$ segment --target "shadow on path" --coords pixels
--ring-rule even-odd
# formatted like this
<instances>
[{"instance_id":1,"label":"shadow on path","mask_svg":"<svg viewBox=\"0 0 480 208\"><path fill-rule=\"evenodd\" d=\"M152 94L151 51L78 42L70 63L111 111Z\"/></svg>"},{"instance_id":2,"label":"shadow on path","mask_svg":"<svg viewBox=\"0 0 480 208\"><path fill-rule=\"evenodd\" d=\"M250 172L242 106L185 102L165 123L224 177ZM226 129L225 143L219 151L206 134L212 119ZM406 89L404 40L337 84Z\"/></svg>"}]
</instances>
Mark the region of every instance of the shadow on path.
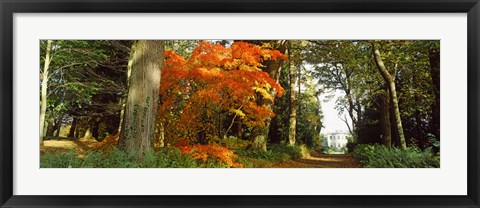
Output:
<instances>
[{"instance_id":1,"label":"shadow on path","mask_svg":"<svg viewBox=\"0 0 480 208\"><path fill-rule=\"evenodd\" d=\"M313 153L310 157L293 160L286 161L274 164L270 167L277 168L362 168L355 160L351 154L336 154L328 155L330 154Z\"/></svg>"}]
</instances>

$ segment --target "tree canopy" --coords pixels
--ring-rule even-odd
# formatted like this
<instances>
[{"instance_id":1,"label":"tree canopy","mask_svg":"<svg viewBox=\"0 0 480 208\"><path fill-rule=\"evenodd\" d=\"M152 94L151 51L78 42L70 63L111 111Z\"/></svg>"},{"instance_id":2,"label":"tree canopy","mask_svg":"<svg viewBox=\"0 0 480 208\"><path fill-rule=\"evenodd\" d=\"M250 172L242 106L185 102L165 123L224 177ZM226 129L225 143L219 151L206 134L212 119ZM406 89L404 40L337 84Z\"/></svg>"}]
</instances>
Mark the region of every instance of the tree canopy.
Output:
<instances>
[{"instance_id":1,"label":"tree canopy","mask_svg":"<svg viewBox=\"0 0 480 208\"><path fill-rule=\"evenodd\" d=\"M419 154L422 161L411 163L399 162L396 167L436 166L439 157L440 123L440 42L436 40L41 40L40 45L40 109L41 142L64 139L77 142L88 142L95 151L109 147L118 148L127 159L131 153L134 160L144 160L150 154L160 154L177 162L186 154L197 165L203 167L217 166L210 162L228 167L270 166L272 160L324 157L324 153L344 153L347 167L388 166L396 163L383 164L368 153L377 152L392 161L400 154ZM328 132L324 129L330 125L324 121L323 101L320 97L336 97L335 109L348 132ZM332 145L333 140L345 139L345 143ZM258 162L270 158L269 166ZM167 167L178 163L161 163ZM352 151L357 162L353 162Z\"/></svg>"}]
</instances>

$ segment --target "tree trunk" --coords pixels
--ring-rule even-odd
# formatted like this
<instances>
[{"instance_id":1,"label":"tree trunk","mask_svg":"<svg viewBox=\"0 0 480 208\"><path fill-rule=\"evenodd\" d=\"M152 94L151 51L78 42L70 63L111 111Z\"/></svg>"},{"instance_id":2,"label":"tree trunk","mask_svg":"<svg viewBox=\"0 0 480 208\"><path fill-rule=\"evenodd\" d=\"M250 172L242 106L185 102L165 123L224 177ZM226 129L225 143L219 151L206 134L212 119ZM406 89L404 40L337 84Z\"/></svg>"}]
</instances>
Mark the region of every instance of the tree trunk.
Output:
<instances>
[{"instance_id":1,"label":"tree trunk","mask_svg":"<svg viewBox=\"0 0 480 208\"><path fill-rule=\"evenodd\" d=\"M122 97L120 100L121 107L119 125L118 130L118 134L120 134L122 128L124 116L126 104L126 97ZM133 58L134 52L132 51L130 51L130 55L129 60L127 66L127 85L126 87L128 92L129 87L130 83L130 79L132 68L133 62ZM133 46L132 47L133 49Z\"/></svg>"},{"instance_id":2,"label":"tree trunk","mask_svg":"<svg viewBox=\"0 0 480 208\"><path fill-rule=\"evenodd\" d=\"M254 144L252 145L253 149L265 151L267 150L266 146L267 144L270 126L271 119L267 119L265 122L265 126L261 127L254 127L252 131L253 141ZM274 61L272 60L265 61L264 66L265 66L262 70L268 73L272 79L276 80L277 84L279 81L283 60L279 59ZM279 40L274 43L275 46L274 49L282 53L285 53L288 41L286 40ZM270 102L264 103L263 99L259 99L257 103L260 105L264 105L273 111L274 100ZM275 99L276 92L272 91L270 95ZM254 40L253 42L260 45L264 42L256 43Z\"/></svg>"},{"instance_id":3,"label":"tree trunk","mask_svg":"<svg viewBox=\"0 0 480 208\"><path fill-rule=\"evenodd\" d=\"M159 97L159 92L161 76L161 68L163 60L163 53L164 41L144 40L140 40L132 45L131 68L131 73L129 81L128 93L123 121L119 141L119 147L128 152L135 152L140 158L144 152L151 151L154 134L156 115Z\"/></svg>"},{"instance_id":4,"label":"tree trunk","mask_svg":"<svg viewBox=\"0 0 480 208\"><path fill-rule=\"evenodd\" d=\"M293 68L290 62L291 62L289 59L289 71L290 91L290 105L289 126L289 131L288 140L290 145L294 145L296 141L296 130L297 110L297 104L296 91L295 93L296 87L296 83L295 85L296 80L294 66ZM290 47L288 51L289 57L291 52L291 51Z\"/></svg>"},{"instance_id":5,"label":"tree trunk","mask_svg":"<svg viewBox=\"0 0 480 208\"><path fill-rule=\"evenodd\" d=\"M420 112L419 110L415 110L415 138L416 138L418 142L418 146L423 149L426 147L427 138L426 138L422 132L422 124ZM418 102L418 98L416 95L415 101Z\"/></svg>"},{"instance_id":6,"label":"tree trunk","mask_svg":"<svg viewBox=\"0 0 480 208\"><path fill-rule=\"evenodd\" d=\"M47 40L47 45L44 63L43 71L42 75L41 94L41 99L40 120L40 145L43 141L44 133L45 119L47 104L47 94L49 70L49 65L51 61L51 58L52 40Z\"/></svg>"},{"instance_id":7,"label":"tree trunk","mask_svg":"<svg viewBox=\"0 0 480 208\"><path fill-rule=\"evenodd\" d=\"M100 140L99 135L99 126L101 122L101 120L97 119L96 119L93 124L92 129L92 137L96 139L96 140Z\"/></svg>"},{"instance_id":8,"label":"tree trunk","mask_svg":"<svg viewBox=\"0 0 480 208\"><path fill-rule=\"evenodd\" d=\"M236 121L235 124L235 136L239 139L243 139L243 130L242 123L240 121Z\"/></svg>"},{"instance_id":9,"label":"tree trunk","mask_svg":"<svg viewBox=\"0 0 480 208\"><path fill-rule=\"evenodd\" d=\"M269 127L270 126L262 128L260 127L254 127L251 134L252 134L253 139L252 148L254 150L267 151L267 145L266 147L267 142L267 138L266 135L268 135L268 132L265 132Z\"/></svg>"},{"instance_id":10,"label":"tree trunk","mask_svg":"<svg viewBox=\"0 0 480 208\"><path fill-rule=\"evenodd\" d=\"M389 88L390 96L392 104L393 104L395 120L397 128L397 132L400 140L400 146L402 149L406 149L406 142L402 125L401 117L399 109L398 100L396 92L396 88L394 80L387 70L384 64L380 54L379 50L374 47L374 45L373 44L375 62L379 71L381 74L384 80L387 84Z\"/></svg>"},{"instance_id":11,"label":"tree trunk","mask_svg":"<svg viewBox=\"0 0 480 208\"><path fill-rule=\"evenodd\" d=\"M79 140L83 142L95 140L94 139L92 135L91 129L89 127L85 132L83 137Z\"/></svg>"},{"instance_id":12,"label":"tree trunk","mask_svg":"<svg viewBox=\"0 0 480 208\"><path fill-rule=\"evenodd\" d=\"M345 94L347 98L348 104L349 107L347 108L349 116L350 117L352 121L351 128L351 132L352 136L355 136L354 133L356 129L357 124L357 120L354 114L354 104L351 92L352 91L348 88L345 89Z\"/></svg>"},{"instance_id":13,"label":"tree trunk","mask_svg":"<svg viewBox=\"0 0 480 208\"><path fill-rule=\"evenodd\" d=\"M382 138L385 146L389 148L391 148L392 142L391 128L390 121L390 98L389 93L388 93L381 97L382 101L381 109L382 107L381 113L380 120L382 132Z\"/></svg>"},{"instance_id":14,"label":"tree trunk","mask_svg":"<svg viewBox=\"0 0 480 208\"><path fill-rule=\"evenodd\" d=\"M60 136L61 124L61 120L59 120L55 127L55 137L59 137Z\"/></svg>"},{"instance_id":15,"label":"tree trunk","mask_svg":"<svg viewBox=\"0 0 480 208\"><path fill-rule=\"evenodd\" d=\"M432 118L431 131L439 141L440 139L440 49L438 48L434 48L429 50L429 54L430 72L434 88L435 101L434 102L432 106Z\"/></svg>"},{"instance_id":16,"label":"tree trunk","mask_svg":"<svg viewBox=\"0 0 480 208\"><path fill-rule=\"evenodd\" d=\"M125 106L124 101L125 103L125 99L122 99L122 108L120 112L120 116L118 128L118 133L120 133L122 128L123 121L124 115Z\"/></svg>"},{"instance_id":17,"label":"tree trunk","mask_svg":"<svg viewBox=\"0 0 480 208\"><path fill-rule=\"evenodd\" d=\"M54 133L55 128L55 124L54 123L52 124L53 123L48 123L47 126L47 130L45 134L46 137L52 137Z\"/></svg>"},{"instance_id":18,"label":"tree trunk","mask_svg":"<svg viewBox=\"0 0 480 208\"><path fill-rule=\"evenodd\" d=\"M59 130L60 125L61 123L61 119L58 119L52 123L48 123L47 126L47 130L45 136L50 137L57 136L57 135L56 131Z\"/></svg>"},{"instance_id":19,"label":"tree trunk","mask_svg":"<svg viewBox=\"0 0 480 208\"><path fill-rule=\"evenodd\" d=\"M159 127L159 140L158 140L159 142L158 147L164 147L165 143L165 131L163 122L160 122Z\"/></svg>"},{"instance_id":20,"label":"tree trunk","mask_svg":"<svg viewBox=\"0 0 480 208\"><path fill-rule=\"evenodd\" d=\"M74 137L77 138L79 138L79 134L80 132L78 131L81 131L77 128L76 128L74 133Z\"/></svg>"},{"instance_id":21,"label":"tree trunk","mask_svg":"<svg viewBox=\"0 0 480 208\"><path fill-rule=\"evenodd\" d=\"M71 127L69 131L68 137L75 137L75 132L78 119L75 117L74 117L72 122Z\"/></svg>"}]
</instances>

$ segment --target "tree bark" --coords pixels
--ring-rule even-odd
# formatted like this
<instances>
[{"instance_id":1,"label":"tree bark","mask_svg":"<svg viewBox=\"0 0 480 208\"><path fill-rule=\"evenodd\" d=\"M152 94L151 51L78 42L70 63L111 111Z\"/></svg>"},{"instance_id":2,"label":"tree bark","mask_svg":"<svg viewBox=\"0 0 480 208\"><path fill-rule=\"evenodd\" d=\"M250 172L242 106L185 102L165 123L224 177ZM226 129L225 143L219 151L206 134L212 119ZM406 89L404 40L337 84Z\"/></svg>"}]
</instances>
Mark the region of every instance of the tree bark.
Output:
<instances>
[{"instance_id":1,"label":"tree bark","mask_svg":"<svg viewBox=\"0 0 480 208\"><path fill-rule=\"evenodd\" d=\"M406 142L402 125L401 117L399 109L398 100L396 92L396 86L394 80L394 79L389 73L384 64L380 53L378 49L373 45L374 53L374 57L376 65L384 80L387 84L389 88L389 92L392 104L393 104L394 111L395 121L397 127L397 131L400 141L400 146L402 149L406 149Z\"/></svg>"},{"instance_id":2,"label":"tree bark","mask_svg":"<svg viewBox=\"0 0 480 208\"><path fill-rule=\"evenodd\" d=\"M75 137L75 133L76 127L78 120L76 117L74 117L72 122L71 127L69 131L68 137Z\"/></svg>"},{"instance_id":3,"label":"tree bark","mask_svg":"<svg viewBox=\"0 0 480 208\"><path fill-rule=\"evenodd\" d=\"M94 140L92 134L91 129L89 128L85 131L84 136L79 140L83 142L87 141L91 141Z\"/></svg>"},{"instance_id":4,"label":"tree bark","mask_svg":"<svg viewBox=\"0 0 480 208\"><path fill-rule=\"evenodd\" d=\"M101 139L99 137L99 126L101 122L101 120L100 119L96 119L93 124L92 129L92 137L96 139L97 140Z\"/></svg>"},{"instance_id":5,"label":"tree bark","mask_svg":"<svg viewBox=\"0 0 480 208\"><path fill-rule=\"evenodd\" d=\"M50 121L47 125L47 130L45 134L46 137L52 137L55 129L55 125L54 123L50 123Z\"/></svg>"},{"instance_id":6,"label":"tree bark","mask_svg":"<svg viewBox=\"0 0 480 208\"><path fill-rule=\"evenodd\" d=\"M380 120L382 132L382 138L385 146L389 148L391 148L392 142L392 138L391 131L392 131L390 123L390 97L388 91L383 97L382 95L381 112Z\"/></svg>"},{"instance_id":7,"label":"tree bark","mask_svg":"<svg viewBox=\"0 0 480 208\"><path fill-rule=\"evenodd\" d=\"M123 120L124 116L125 104L124 105L125 99L121 99L122 105L121 103L122 108L120 112L120 116L118 128L118 133L120 133L122 128Z\"/></svg>"},{"instance_id":8,"label":"tree bark","mask_svg":"<svg viewBox=\"0 0 480 208\"><path fill-rule=\"evenodd\" d=\"M289 129L288 140L290 145L294 145L296 141L296 130L297 110L297 104L296 91L296 86L295 81L296 83L295 71L291 64L291 60L289 58L289 71L290 91L290 106L289 125ZM289 47L288 51L289 57L290 58L291 49Z\"/></svg>"},{"instance_id":9,"label":"tree bark","mask_svg":"<svg viewBox=\"0 0 480 208\"><path fill-rule=\"evenodd\" d=\"M120 100L121 103L120 103L122 107L121 106L119 125L118 130L118 134L120 134L122 128L124 116L126 104L127 97L122 97ZM132 71L133 59L134 52L132 51L130 51L130 55L129 60L127 66L127 84L126 89L129 90L131 71ZM133 47L135 43L132 46L132 50L133 48Z\"/></svg>"},{"instance_id":10,"label":"tree bark","mask_svg":"<svg viewBox=\"0 0 480 208\"><path fill-rule=\"evenodd\" d=\"M356 128L357 124L357 120L354 114L354 104L351 92L352 91L348 88L345 89L345 94L347 98L348 104L348 111L349 117L350 117L352 121L351 132L352 136L356 136L354 135Z\"/></svg>"},{"instance_id":11,"label":"tree bark","mask_svg":"<svg viewBox=\"0 0 480 208\"><path fill-rule=\"evenodd\" d=\"M42 75L41 94L41 99L40 120L40 144L43 142L44 132L47 103L47 93L48 83L49 69L49 65L51 61L51 58L52 40L47 40L47 44L45 57L43 71Z\"/></svg>"},{"instance_id":12,"label":"tree bark","mask_svg":"<svg viewBox=\"0 0 480 208\"><path fill-rule=\"evenodd\" d=\"M132 45L131 68L131 72L128 89L128 93L123 121L119 141L119 147L127 152L136 153L140 158L146 152L152 150L152 143L155 131L155 123L159 97L159 92L161 76L161 68L163 60L163 55L164 41L148 40L140 40Z\"/></svg>"},{"instance_id":13,"label":"tree bark","mask_svg":"<svg viewBox=\"0 0 480 208\"><path fill-rule=\"evenodd\" d=\"M239 139L243 139L243 130L242 123L240 121L236 121L235 124L235 136Z\"/></svg>"},{"instance_id":14,"label":"tree bark","mask_svg":"<svg viewBox=\"0 0 480 208\"><path fill-rule=\"evenodd\" d=\"M158 138L159 144L158 143L159 147L164 147L165 143L165 130L163 122L160 122L159 125L159 140Z\"/></svg>"},{"instance_id":15,"label":"tree bark","mask_svg":"<svg viewBox=\"0 0 480 208\"><path fill-rule=\"evenodd\" d=\"M63 122L61 122L63 118L63 116L60 118L59 118L55 126L55 137L59 137L61 128L61 123Z\"/></svg>"}]
</instances>

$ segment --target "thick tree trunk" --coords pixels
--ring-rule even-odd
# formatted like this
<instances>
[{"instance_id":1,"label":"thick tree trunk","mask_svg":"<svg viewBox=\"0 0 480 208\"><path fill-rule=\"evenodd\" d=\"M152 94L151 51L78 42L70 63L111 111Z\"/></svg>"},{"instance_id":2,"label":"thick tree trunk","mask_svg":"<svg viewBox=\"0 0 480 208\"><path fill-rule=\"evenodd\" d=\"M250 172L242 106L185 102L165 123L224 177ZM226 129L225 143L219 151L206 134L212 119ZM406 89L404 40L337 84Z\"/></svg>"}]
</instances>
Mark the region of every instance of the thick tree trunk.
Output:
<instances>
[{"instance_id":1,"label":"thick tree trunk","mask_svg":"<svg viewBox=\"0 0 480 208\"><path fill-rule=\"evenodd\" d=\"M135 152L140 158L144 152L151 151L154 134L156 115L159 97L159 92L161 76L161 68L163 60L163 53L164 41L144 40L140 40L133 44L131 52L131 73L129 81L128 93L123 121L119 141L119 147L128 152Z\"/></svg>"},{"instance_id":2,"label":"thick tree trunk","mask_svg":"<svg viewBox=\"0 0 480 208\"><path fill-rule=\"evenodd\" d=\"M254 127L252 131L253 141L253 146L252 144L253 149L265 151L267 150L266 146L267 146L268 137L269 133L271 119L267 119L265 123L266 123L264 127ZM270 77L278 82L281 74L281 68L283 60L279 59L274 61L273 60L269 60L264 63L263 71L269 73ZM272 44L275 45L275 49L282 53L285 53L287 46L288 40L279 40ZM268 101L266 103L260 98L258 104L262 105L262 104L269 108L269 109L273 110L274 101ZM277 92L272 92L271 95L274 99ZM262 40L258 43L254 42L256 44L262 45Z\"/></svg>"},{"instance_id":3,"label":"thick tree trunk","mask_svg":"<svg viewBox=\"0 0 480 208\"><path fill-rule=\"evenodd\" d=\"M41 94L41 99L40 120L40 143L44 142L43 141L45 124L45 120L47 104L47 93L48 83L49 69L49 65L51 61L51 58L52 40L47 40L47 45L44 63L43 71L42 75Z\"/></svg>"},{"instance_id":4,"label":"thick tree trunk","mask_svg":"<svg viewBox=\"0 0 480 208\"><path fill-rule=\"evenodd\" d=\"M391 128L390 121L390 97L388 93L381 97L382 100L380 121L382 132L382 136L383 142L386 147L391 148L392 142Z\"/></svg>"},{"instance_id":5,"label":"thick tree trunk","mask_svg":"<svg viewBox=\"0 0 480 208\"><path fill-rule=\"evenodd\" d=\"M406 149L406 142L402 125L401 117L399 109L398 100L396 92L396 88L394 80L387 70L384 64L380 54L379 50L374 47L374 56L376 65L384 80L387 84L389 88L390 95L394 110L394 115L397 128L397 132L400 140L400 146L402 149Z\"/></svg>"},{"instance_id":6,"label":"thick tree trunk","mask_svg":"<svg viewBox=\"0 0 480 208\"><path fill-rule=\"evenodd\" d=\"M288 142L290 145L294 145L296 141L296 130L297 112L297 108L296 87L296 83L295 85L296 80L294 67L289 63L289 71L290 91L290 105L289 126ZM289 48L288 52L290 55L291 51ZM289 62L291 62L290 59Z\"/></svg>"},{"instance_id":7,"label":"thick tree trunk","mask_svg":"<svg viewBox=\"0 0 480 208\"><path fill-rule=\"evenodd\" d=\"M78 120L76 117L74 117L72 122L71 127L69 131L68 137L75 137L75 132Z\"/></svg>"},{"instance_id":8,"label":"thick tree trunk","mask_svg":"<svg viewBox=\"0 0 480 208\"><path fill-rule=\"evenodd\" d=\"M434 88L435 101L434 102L432 106L432 117L431 132L435 135L438 140L440 139L440 49L438 48L434 48L430 50L429 51L430 72Z\"/></svg>"},{"instance_id":9,"label":"thick tree trunk","mask_svg":"<svg viewBox=\"0 0 480 208\"><path fill-rule=\"evenodd\" d=\"M126 104L126 97L122 97L120 100L120 104L122 107L121 106L119 125L118 130L118 134L120 134L122 128L125 110ZM131 70L132 72L133 58L134 52L132 51L130 51L130 55L129 60L127 66L127 85L126 87L128 93L128 91L130 82Z\"/></svg>"},{"instance_id":10,"label":"thick tree trunk","mask_svg":"<svg viewBox=\"0 0 480 208\"><path fill-rule=\"evenodd\" d=\"M88 141L94 141L94 139L92 135L91 129L89 128L85 131L84 136L79 140L83 142Z\"/></svg>"},{"instance_id":11,"label":"thick tree trunk","mask_svg":"<svg viewBox=\"0 0 480 208\"><path fill-rule=\"evenodd\" d=\"M268 133L267 129L269 128L269 124L268 122L268 127L263 127L265 128L259 127L254 127L251 134L253 138L252 149L255 150L267 151L267 139L266 135L268 135ZM266 130L267 132L265 132Z\"/></svg>"}]
</instances>

